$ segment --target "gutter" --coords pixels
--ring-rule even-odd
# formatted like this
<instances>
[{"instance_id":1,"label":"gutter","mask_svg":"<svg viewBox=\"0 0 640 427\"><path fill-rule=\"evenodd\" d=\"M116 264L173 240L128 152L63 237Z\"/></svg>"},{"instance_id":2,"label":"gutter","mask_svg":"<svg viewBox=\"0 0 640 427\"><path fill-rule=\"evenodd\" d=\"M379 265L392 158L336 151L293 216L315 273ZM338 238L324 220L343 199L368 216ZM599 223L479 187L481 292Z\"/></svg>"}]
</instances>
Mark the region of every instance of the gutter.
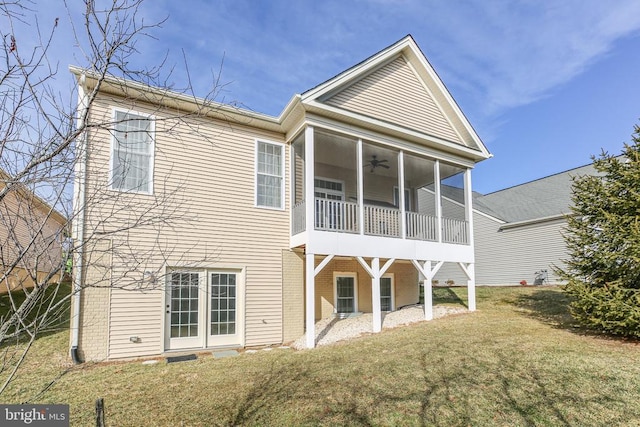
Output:
<instances>
[{"instance_id":1,"label":"gutter","mask_svg":"<svg viewBox=\"0 0 640 427\"><path fill-rule=\"evenodd\" d=\"M501 231L519 227L529 225L548 222L565 219L567 217L564 213L555 215L539 218L508 223L501 226L497 231Z\"/></svg>"},{"instance_id":2,"label":"gutter","mask_svg":"<svg viewBox=\"0 0 640 427\"><path fill-rule=\"evenodd\" d=\"M70 354L74 364L82 363L78 355L81 295L83 271L85 214L86 194L86 182L87 144L86 131L83 131L76 146L76 157L74 185L73 225L72 230L74 242L77 246L74 252L73 275L73 310L71 320L71 331ZM78 112L77 125L80 130L85 125L84 118L88 111L86 81L86 74L80 74L78 81Z\"/></svg>"}]
</instances>

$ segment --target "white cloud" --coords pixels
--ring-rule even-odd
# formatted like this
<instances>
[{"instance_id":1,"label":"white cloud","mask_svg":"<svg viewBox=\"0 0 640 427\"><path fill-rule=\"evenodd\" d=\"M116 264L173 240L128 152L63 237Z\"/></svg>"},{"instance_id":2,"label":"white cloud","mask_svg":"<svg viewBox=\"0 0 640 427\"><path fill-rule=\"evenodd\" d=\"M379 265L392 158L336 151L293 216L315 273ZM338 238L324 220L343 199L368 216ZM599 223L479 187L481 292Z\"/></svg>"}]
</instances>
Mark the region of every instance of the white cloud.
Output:
<instances>
[{"instance_id":1,"label":"white cloud","mask_svg":"<svg viewBox=\"0 0 640 427\"><path fill-rule=\"evenodd\" d=\"M447 74L461 86L479 88L481 97L475 101L484 103L484 114L496 115L507 109L531 103L547 95L554 89L575 77L607 54L618 39L638 32L640 25L640 2L634 1L603 2L578 0L579 1L548 2L526 1L502 3L486 2L443 7L442 3L430 23L438 27L437 55L445 65Z\"/></svg>"}]
</instances>

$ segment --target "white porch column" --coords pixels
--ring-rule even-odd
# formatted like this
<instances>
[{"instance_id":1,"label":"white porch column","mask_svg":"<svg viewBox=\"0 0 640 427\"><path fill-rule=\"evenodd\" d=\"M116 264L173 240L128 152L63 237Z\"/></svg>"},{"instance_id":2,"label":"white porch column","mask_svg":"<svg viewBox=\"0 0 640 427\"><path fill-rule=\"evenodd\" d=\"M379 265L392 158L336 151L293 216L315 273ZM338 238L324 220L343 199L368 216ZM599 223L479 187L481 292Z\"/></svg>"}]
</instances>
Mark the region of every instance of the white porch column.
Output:
<instances>
[{"instance_id":1,"label":"white porch column","mask_svg":"<svg viewBox=\"0 0 640 427\"><path fill-rule=\"evenodd\" d=\"M473 208L471 174L471 169L467 168L464 175L465 197L465 216L468 226L468 243L473 251L474 247L474 238L473 215ZM468 299L469 311L476 311L475 280L475 268L473 263L469 263L466 271L468 278L467 284L468 290Z\"/></svg>"},{"instance_id":2,"label":"white porch column","mask_svg":"<svg viewBox=\"0 0 640 427\"><path fill-rule=\"evenodd\" d=\"M432 261L426 261L422 262L418 260L411 260L412 263L424 278L424 300L425 320L433 320L433 305L432 282L433 278L444 263L443 261L438 262L432 269Z\"/></svg>"},{"instance_id":3,"label":"white porch column","mask_svg":"<svg viewBox=\"0 0 640 427\"><path fill-rule=\"evenodd\" d=\"M473 263L458 263L468 279L467 281L468 293L468 307L469 311L476 311L475 283L475 268Z\"/></svg>"},{"instance_id":4,"label":"white porch column","mask_svg":"<svg viewBox=\"0 0 640 427\"><path fill-rule=\"evenodd\" d=\"M386 272L396 259L394 258L388 259L384 265L380 268L379 258L373 258L370 267L362 257L355 258L370 276L372 280L372 308L373 314L372 329L374 333L380 332L382 328L381 303L380 300L380 279Z\"/></svg>"},{"instance_id":5,"label":"white porch column","mask_svg":"<svg viewBox=\"0 0 640 427\"><path fill-rule=\"evenodd\" d=\"M364 206L363 202L364 198L363 191L364 186L363 185L363 141L359 138L357 142L357 192L358 214L359 234L362 235L364 234Z\"/></svg>"},{"instance_id":6,"label":"white porch column","mask_svg":"<svg viewBox=\"0 0 640 427\"><path fill-rule=\"evenodd\" d=\"M401 219L401 238L405 239L407 230L406 221L405 202L404 185L405 181L404 176L404 153L401 149L398 156L399 186L398 185L399 193L399 198L398 196Z\"/></svg>"},{"instance_id":7,"label":"white porch column","mask_svg":"<svg viewBox=\"0 0 640 427\"><path fill-rule=\"evenodd\" d=\"M464 175L464 190L465 212L465 218L467 222L468 226L468 237L467 235L468 243L473 249L474 245L473 220L473 198L471 179L471 168L466 168Z\"/></svg>"},{"instance_id":8,"label":"white porch column","mask_svg":"<svg viewBox=\"0 0 640 427\"><path fill-rule=\"evenodd\" d=\"M475 271L474 264L470 264L469 267L471 278L467 281L468 291L468 297L469 311L476 311L476 306L475 283Z\"/></svg>"},{"instance_id":9,"label":"white porch column","mask_svg":"<svg viewBox=\"0 0 640 427\"><path fill-rule=\"evenodd\" d=\"M435 198L435 209L437 221L437 242L442 243L442 211L441 196L440 173L440 162L436 159L434 166L434 170Z\"/></svg>"},{"instance_id":10,"label":"white porch column","mask_svg":"<svg viewBox=\"0 0 640 427\"><path fill-rule=\"evenodd\" d=\"M374 333L380 332L382 328L381 305L380 297L381 293L380 286L380 273L379 258L373 258L371 262L372 278L372 300L373 322L372 328Z\"/></svg>"},{"instance_id":11,"label":"white porch column","mask_svg":"<svg viewBox=\"0 0 640 427\"><path fill-rule=\"evenodd\" d=\"M306 348L315 348L315 260L315 255L307 253L305 256L305 306Z\"/></svg>"},{"instance_id":12,"label":"white porch column","mask_svg":"<svg viewBox=\"0 0 640 427\"><path fill-rule=\"evenodd\" d=\"M305 168L304 173L305 177L304 181L305 185L304 191L305 207L305 229L308 234L315 229L315 217L314 166L314 128L311 126L307 126L305 130Z\"/></svg>"},{"instance_id":13,"label":"white porch column","mask_svg":"<svg viewBox=\"0 0 640 427\"><path fill-rule=\"evenodd\" d=\"M433 320L433 291L432 286L433 274L428 274L430 275L425 276L424 287L424 302L425 320ZM431 272L431 261L426 261L424 267L425 272Z\"/></svg>"}]
</instances>

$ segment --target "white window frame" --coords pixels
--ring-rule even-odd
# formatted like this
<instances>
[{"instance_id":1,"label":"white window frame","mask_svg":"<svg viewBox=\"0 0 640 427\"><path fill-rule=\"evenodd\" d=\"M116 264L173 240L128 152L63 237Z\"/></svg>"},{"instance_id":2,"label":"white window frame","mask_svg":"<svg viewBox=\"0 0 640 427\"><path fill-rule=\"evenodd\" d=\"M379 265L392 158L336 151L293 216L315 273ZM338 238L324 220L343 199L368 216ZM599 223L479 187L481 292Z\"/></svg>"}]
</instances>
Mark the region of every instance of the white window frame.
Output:
<instances>
[{"instance_id":1,"label":"white window frame","mask_svg":"<svg viewBox=\"0 0 640 427\"><path fill-rule=\"evenodd\" d=\"M390 290L391 294L390 296L391 298L391 310L389 311L395 311L396 307L395 304L395 278L393 273L387 273L389 274L385 274L380 278L389 278L391 282ZM381 293L381 297L382 299L382 295Z\"/></svg>"},{"instance_id":2,"label":"white window frame","mask_svg":"<svg viewBox=\"0 0 640 427\"><path fill-rule=\"evenodd\" d=\"M113 125L111 131L112 132L111 136L109 156L109 189L115 191L127 193L145 194L152 195L154 191L154 177L155 155L155 116L150 114L144 113L137 111L116 107L112 107L112 115ZM114 187L114 152L116 145L116 133L115 129L116 123L116 113L123 113L129 115L142 117L150 121L150 127L148 132L151 138L149 162L149 187L148 191L144 191L132 189L131 190Z\"/></svg>"},{"instance_id":3,"label":"white window frame","mask_svg":"<svg viewBox=\"0 0 640 427\"><path fill-rule=\"evenodd\" d=\"M407 212L411 211L412 204L411 203L411 190L410 188L406 188L404 189L405 193L405 211ZM393 200L394 206L397 202L398 209L400 209L399 192L399 187L394 185L393 190ZM407 209L406 205L408 205L409 209Z\"/></svg>"},{"instance_id":4,"label":"white window frame","mask_svg":"<svg viewBox=\"0 0 640 427\"><path fill-rule=\"evenodd\" d=\"M259 208L275 210L285 210L285 185L286 173L285 169L286 159L286 144L279 142L270 141L262 139L255 139L254 154L254 206ZM259 146L261 143L270 145L279 146L281 150L281 175L278 177L281 179L280 198L280 207L260 205L258 202L258 160ZM263 172L259 174L266 175ZM268 175L272 177L277 175Z\"/></svg>"},{"instance_id":5,"label":"white window frame","mask_svg":"<svg viewBox=\"0 0 640 427\"><path fill-rule=\"evenodd\" d=\"M334 305L334 313L338 314L338 304L337 281L338 277L349 277L354 279L354 309L353 313L357 313L359 311L358 302L358 285L357 274L354 272L333 272L333 283Z\"/></svg>"},{"instance_id":6,"label":"white window frame","mask_svg":"<svg viewBox=\"0 0 640 427\"><path fill-rule=\"evenodd\" d=\"M316 192L324 192L324 193L341 197L340 201L345 201L345 182L341 180L334 179L321 177L318 176L314 178L314 196L317 198L315 195ZM326 189L318 187L316 187L315 182L317 180L322 181L339 184L342 186L342 191L338 191L330 189Z\"/></svg>"}]
</instances>

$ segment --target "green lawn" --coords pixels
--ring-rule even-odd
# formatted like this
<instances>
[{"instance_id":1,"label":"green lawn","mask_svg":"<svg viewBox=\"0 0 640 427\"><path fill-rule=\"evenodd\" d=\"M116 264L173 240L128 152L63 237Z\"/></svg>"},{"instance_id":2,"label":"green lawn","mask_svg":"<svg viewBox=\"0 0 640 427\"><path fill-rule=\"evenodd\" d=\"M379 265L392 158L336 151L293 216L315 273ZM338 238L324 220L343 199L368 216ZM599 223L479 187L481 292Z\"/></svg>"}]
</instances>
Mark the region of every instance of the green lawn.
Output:
<instances>
[{"instance_id":1,"label":"green lawn","mask_svg":"<svg viewBox=\"0 0 640 427\"><path fill-rule=\"evenodd\" d=\"M6 402L68 403L71 407L72 425L92 425L95 399L104 397L107 425L119 426L240 425L388 425L559 426L640 425L640 348L638 344L591 335L574 326L565 309L566 299L559 289L546 287L482 288L477 289L478 311L417 324L310 351L275 350L225 359L202 358L193 362L145 366L140 363L85 364L71 369L35 400L33 396L68 367L66 331L40 338L22 373L22 377L1 399ZM466 298L465 288L436 289L436 303L462 304Z\"/></svg>"}]
</instances>

